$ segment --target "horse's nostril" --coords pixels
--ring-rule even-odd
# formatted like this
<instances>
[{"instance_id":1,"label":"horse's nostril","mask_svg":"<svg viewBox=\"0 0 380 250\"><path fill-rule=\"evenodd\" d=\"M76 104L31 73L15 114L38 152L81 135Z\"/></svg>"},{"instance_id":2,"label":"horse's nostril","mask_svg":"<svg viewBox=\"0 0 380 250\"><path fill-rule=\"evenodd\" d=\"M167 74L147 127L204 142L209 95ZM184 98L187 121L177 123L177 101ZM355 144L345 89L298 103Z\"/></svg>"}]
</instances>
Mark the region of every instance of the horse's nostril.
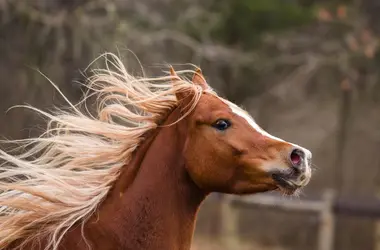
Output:
<instances>
[{"instance_id":1,"label":"horse's nostril","mask_svg":"<svg viewBox=\"0 0 380 250\"><path fill-rule=\"evenodd\" d=\"M292 151L290 155L290 160L293 166L296 167L300 166L302 163L303 157L304 159L304 154L301 150L297 149L296 149L292 150Z\"/></svg>"}]
</instances>

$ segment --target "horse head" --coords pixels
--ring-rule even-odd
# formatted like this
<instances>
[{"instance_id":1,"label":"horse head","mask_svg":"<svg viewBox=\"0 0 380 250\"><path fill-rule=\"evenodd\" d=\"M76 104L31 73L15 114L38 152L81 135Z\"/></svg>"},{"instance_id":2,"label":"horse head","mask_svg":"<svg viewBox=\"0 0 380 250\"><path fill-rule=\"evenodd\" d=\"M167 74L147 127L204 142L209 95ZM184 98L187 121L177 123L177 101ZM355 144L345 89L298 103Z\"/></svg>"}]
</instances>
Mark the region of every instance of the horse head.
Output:
<instances>
[{"instance_id":1,"label":"horse head","mask_svg":"<svg viewBox=\"0 0 380 250\"><path fill-rule=\"evenodd\" d=\"M197 104L185 120L187 129L187 137L183 153L186 163L187 170L192 179L199 187L208 192L221 192L235 194L248 194L278 189L286 194L291 194L308 184L311 177L311 153L308 149L275 137L264 131L245 110L233 103L216 95L206 81L199 68L192 77L192 83L202 89L202 94ZM178 91L176 95L182 111L186 112L194 96L192 92ZM175 81L178 77L172 68L171 75Z\"/></svg>"}]
</instances>

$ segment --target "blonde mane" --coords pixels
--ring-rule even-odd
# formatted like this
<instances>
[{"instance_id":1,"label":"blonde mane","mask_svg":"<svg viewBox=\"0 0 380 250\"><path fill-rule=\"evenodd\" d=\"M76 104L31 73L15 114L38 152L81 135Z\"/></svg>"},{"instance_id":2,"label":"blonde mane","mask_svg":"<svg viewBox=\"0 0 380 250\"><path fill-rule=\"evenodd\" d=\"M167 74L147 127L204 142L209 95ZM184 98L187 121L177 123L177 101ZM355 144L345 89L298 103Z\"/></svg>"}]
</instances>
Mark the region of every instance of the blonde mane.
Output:
<instances>
[{"instance_id":1,"label":"blonde mane","mask_svg":"<svg viewBox=\"0 0 380 250\"><path fill-rule=\"evenodd\" d=\"M0 151L0 222L0 250L8 247L16 241L22 243L19 248L39 239L47 239L48 243L45 249L57 249L65 233L75 224L83 225L105 198L122 169L131 159L132 154L140 143L145 133L158 127L161 121L178 105L175 96L176 91L187 91L195 94L190 111L195 107L202 93L202 89L181 75L194 72L190 70L176 72L181 77L175 82L170 75L155 78L135 77L128 74L122 62L117 56L108 53L104 55L106 68L94 70L92 76L88 78L88 90L80 104L84 103L90 97L96 97L97 103L96 116L87 111L80 111L79 106L71 104L65 97L70 106L70 111L58 110L48 113L29 106L25 106L45 116L49 120L46 132L37 138L3 142L18 145L17 149L24 149L23 153Z\"/></svg>"}]
</instances>

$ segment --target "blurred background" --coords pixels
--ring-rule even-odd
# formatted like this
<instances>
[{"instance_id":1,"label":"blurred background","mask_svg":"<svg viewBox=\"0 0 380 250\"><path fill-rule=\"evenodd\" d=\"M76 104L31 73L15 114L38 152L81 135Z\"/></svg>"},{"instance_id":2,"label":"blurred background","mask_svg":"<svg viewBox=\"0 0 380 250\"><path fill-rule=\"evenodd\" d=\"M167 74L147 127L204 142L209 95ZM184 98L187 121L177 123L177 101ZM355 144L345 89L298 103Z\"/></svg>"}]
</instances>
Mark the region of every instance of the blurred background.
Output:
<instances>
[{"instance_id":1,"label":"blurred background","mask_svg":"<svg viewBox=\"0 0 380 250\"><path fill-rule=\"evenodd\" d=\"M228 249L363 250L380 250L380 208L378 200L380 193L380 57L379 49L380 35L380 0L0 0L0 136L15 139L37 135L44 127L38 116L28 111L18 109L6 112L13 105L27 103L45 110L64 103L51 85L37 70L41 71L57 84L71 101L79 101L83 90L78 82L83 81L82 70L100 54L107 51L120 54L130 71L141 74L135 54L148 74L162 74L163 65L169 63L181 68L186 62L201 66L208 81L220 94L246 108L262 127L272 134L312 149L315 168L313 179L299 197L284 197L273 194L234 200L222 195L212 195L201 207L194 240L194 250Z\"/></svg>"}]
</instances>

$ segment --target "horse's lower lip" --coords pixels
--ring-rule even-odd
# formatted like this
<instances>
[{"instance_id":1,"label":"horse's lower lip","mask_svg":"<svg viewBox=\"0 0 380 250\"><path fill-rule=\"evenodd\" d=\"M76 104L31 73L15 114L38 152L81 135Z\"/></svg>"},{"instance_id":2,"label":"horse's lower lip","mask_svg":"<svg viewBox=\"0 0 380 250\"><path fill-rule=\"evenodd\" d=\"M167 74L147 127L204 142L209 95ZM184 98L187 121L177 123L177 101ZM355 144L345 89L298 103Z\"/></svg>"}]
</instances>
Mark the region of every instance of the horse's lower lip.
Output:
<instances>
[{"instance_id":1,"label":"horse's lower lip","mask_svg":"<svg viewBox=\"0 0 380 250\"><path fill-rule=\"evenodd\" d=\"M300 186L296 184L290 180L287 179L284 175L278 174L272 174L272 179L276 182L278 186L281 190L285 190L287 194L288 193L294 193Z\"/></svg>"}]
</instances>

